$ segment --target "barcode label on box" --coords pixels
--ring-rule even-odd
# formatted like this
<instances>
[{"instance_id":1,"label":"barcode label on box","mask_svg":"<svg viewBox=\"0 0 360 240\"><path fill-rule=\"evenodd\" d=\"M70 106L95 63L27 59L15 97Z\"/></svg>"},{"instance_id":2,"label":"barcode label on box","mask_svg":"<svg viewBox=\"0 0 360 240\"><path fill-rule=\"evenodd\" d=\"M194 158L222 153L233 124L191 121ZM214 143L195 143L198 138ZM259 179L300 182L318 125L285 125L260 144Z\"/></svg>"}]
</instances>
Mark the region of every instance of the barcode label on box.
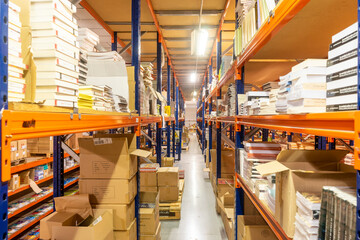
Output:
<instances>
[{"instance_id":1,"label":"barcode label on box","mask_svg":"<svg viewBox=\"0 0 360 240\"><path fill-rule=\"evenodd\" d=\"M93 141L94 141L94 145L99 145L112 144L112 139L110 138L94 138Z\"/></svg>"}]
</instances>

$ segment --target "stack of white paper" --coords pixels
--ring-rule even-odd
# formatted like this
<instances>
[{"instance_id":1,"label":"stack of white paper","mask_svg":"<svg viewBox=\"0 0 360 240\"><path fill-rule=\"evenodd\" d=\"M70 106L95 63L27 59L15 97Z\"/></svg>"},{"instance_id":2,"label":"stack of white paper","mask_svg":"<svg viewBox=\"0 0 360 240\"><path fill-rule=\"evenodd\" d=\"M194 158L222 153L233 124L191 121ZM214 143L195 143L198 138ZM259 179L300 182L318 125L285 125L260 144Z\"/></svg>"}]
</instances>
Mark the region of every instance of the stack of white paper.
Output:
<instances>
[{"instance_id":1,"label":"stack of white paper","mask_svg":"<svg viewBox=\"0 0 360 240\"><path fill-rule=\"evenodd\" d=\"M79 108L91 108L95 110L102 111L113 111L113 109L114 105L112 99L111 90L112 89L107 86L101 86L88 85L84 86L80 86L79 89Z\"/></svg>"},{"instance_id":2,"label":"stack of white paper","mask_svg":"<svg viewBox=\"0 0 360 240\"><path fill-rule=\"evenodd\" d=\"M256 101L254 101L258 99L262 99L261 101L267 101L266 99L270 98L269 97L269 92L261 91L249 91L247 92L246 93L246 100L244 103L244 115L258 115L260 107L260 101Z\"/></svg>"},{"instance_id":3,"label":"stack of white paper","mask_svg":"<svg viewBox=\"0 0 360 240\"><path fill-rule=\"evenodd\" d=\"M112 89L113 98L115 105L115 110L121 112L128 112L129 92L127 72L125 62L121 56L115 51L110 52L104 52L100 53L94 52L88 52L88 67L87 84L97 86L102 86L106 85ZM126 107L123 106L126 104Z\"/></svg>"},{"instance_id":4,"label":"stack of white paper","mask_svg":"<svg viewBox=\"0 0 360 240\"><path fill-rule=\"evenodd\" d=\"M8 37L9 41L8 48L8 76L9 74L8 83L8 102L18 102L24 100L25 96L25 80L23 77L23 72L26 67L23 61L21 53L21 41L20 34L22 26L20 20L20 7L10 1L9 6L9 22Z\"/></svg>"},{"instance_id":5,"label":"stack of white paper","mask_svg":"<svg viewBox=\"0 0 360 240\"><path fill-rule=\"evenodd\" d=\"M279 86L280 86L279 91L277 96L276 107L276 112L280 114L286 114L287 112L287 96L290 89L291 84L292 84L290 79L291 73L288 74L279 78L280 79Z\"/></svg>"},{"instance_id":6,"label":"stack of white paper","mask_svg":"<svg viewBox=\"0 0 360 240\"><path fill-rule=\"evenodd\" d=\"M304 113L309 113L326 112L326 59L309 59L293 67L290 78L291 83L292 82L287 98L288 109L287 112L291 114Z\"/></svg>"},{"instance_id":7,"label":"stack of white paper","mask_svg":"<svg viewBox=\"0 0 360 240\"><path fill-rule=\"evenodd\" d=\"M153 64L149 62L150 63L142 63L141 67L141 71L140 72L144 82L145 86L152 86L152 81L154 81L153 74Z\"/></svg>"},{"instance_id":8,"label":"stack of white paper","mask_svg":"<svg viewBox=\"0 0 360 240\"><path fill-rule=\"evenodd\" d=\"M94 51L95 46L99 43L99 36L95 33L87 28L79 28L79 34L77 38L80 48L79 70L79 84L82 85L86 85L86 79L88 70L87 65L87 53L90 52Z\"/></svg>"},{"instance_id":9,"label":"stack of white paper","mask_svg":"<svg viewBox=\"0 0 360 240\"><path fill-rule=\"evenodd\" d=\"M77 107L78 84L79 70L79 51L77 39L78 31L77 20L72 16L76 11L76 7L67 0L31 0L30 16L32 31L32 46L34 53L34 58L37 69L36 94L35 101L41 101L45 100L44 105L64 107Z\"/></svg>"},{"instance_id":10,"label":"stack of white paper","mask_svg":"<svg viewBox=\"0 0 360 240\"><path fill-rule=\"evenodd\" d=\"M236 100L236 91L235 84L230 84L227 92L225 96L225 102L227 103L228 107L228 116L235 116L236 108L235 110Z\"/></svg>"},{"instance_id":11,"label":"stack of white paper","mask_svg":"<svg viewBox=\"0 0 360 240\"><path fill-rule=\"evenodd\" d=\"M356 110L358 106L358 78L357 74L358 60L358 41L357 30L358 22L345 29L332 37L332 42L328 53L327 74L327 91L326 108L327 112L340 111Z\"/></svg>"}]
</instances>

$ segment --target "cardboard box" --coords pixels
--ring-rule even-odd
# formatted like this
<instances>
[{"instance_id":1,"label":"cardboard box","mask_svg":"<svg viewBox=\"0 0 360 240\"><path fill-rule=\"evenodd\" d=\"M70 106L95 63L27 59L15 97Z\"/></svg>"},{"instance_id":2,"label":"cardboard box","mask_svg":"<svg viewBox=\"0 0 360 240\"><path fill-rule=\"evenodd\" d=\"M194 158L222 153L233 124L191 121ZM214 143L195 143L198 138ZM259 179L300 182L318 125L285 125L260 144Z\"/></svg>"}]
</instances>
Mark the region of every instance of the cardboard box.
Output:
<instances>
[{"instance_id":1,"label":"cardboard box","mask_svg":"<svg viewBox=\"0 0 360 240\"><path fill-rule=\"evenodd\" d=\"M26 139L24 140L19 140L17 141L18 145L18 147L16 148L26 150L27 148L27 140Z\"/></svg>"},{"instance_id":2,"label":"cardboard box","mask_svg":"<svg viewBox=\"0 0 360 240\"><path fill-rule=\"evenodd\" d=\"M132 201L129 205L123 204L105 204L93 205L94 210L95 209L112 209L113 211L113 220L114 230L121 231L127 231L133 222L135 218L135 201Z\"/></svg>"},{"instance_id":3,"label":"cardboard box","mask_svg":"<svg viewBox=\"0 0 360 240\"><path fill-rule=\"evenodd\" d=\"M130 204L135 197L137 193L137 182L135 175L131 180L121 179L79 179L79 188L80 194L90 194L90 202L93 204Z\"/></svg>"},{"instance_id":4,"label":"cardboard box","mask_svg":"<svg viewBox=\"0 0 360 240\"><path fill-rule=\"evenodd\" d=\"M34 178L35 171L34 169L30 169L30 170L23 171L19 173L20 179L20 184L30 184L30 179L33 180Z\"/></svg>"},{"instance_id":5,"label":"cardboard box","mask_svg":"<svg viewBox=\"0 0 360 240\"><path fill-rule=\"evenodd\" d=\"M137 238L137 226L136 219L134 219L131 223L129 227L124 231L114 231L114 239L117 240L133 240Z\"/></svg>"},{"instance_id":6,"label":"cardboard box","mask_svg":"<svg viewBox=\"0 0 360 240\"><path fill-rule=\"evenodd\" d=\"M160 167L157 173L158 179L158 186L178 186L179 178L179 171L178 167Z\"/></svg>"},{"instance_id":7,"label":"cardboard box","mask_svg":"<svg viewBox=\"0 0 360 240\"><path fill-rule=\"evenodd\" d=\"M235 164L235 151L233 150L225 150L225 149L221 151L221 177L224 177L224 174L234 174ZM211 171L216 177L217 171L217 164L216 149L212 149L211 151L210 149L211 155Z\"/></svg>"},{"instance_id":8,"label":"cardboard box","mask_svg":"<svg viewBox=\"0 0 360 240\"><path fill-rule=\"evenodd\" d=\"M152 172L140 171L140 187L157 187L157 172Z\"/></svg>"},{"instance_id":9,"label":"cardboard box","mask_svg":"<svg viewBox=\"0 0 360 240\"><path fill-rule=\"evenodd\" d=\"M158 192L158 187L157 186L155 187L148 187L140 186L140 191L143 192Z\"/></svg>"},{"instance_id":10,"label":"cardboard box","mask_svg":"<svg viewBox=\"0 0 360 240\"><path fill-rule=\"evenodd\" d=\"M351 167L350 172L343 172L340 170L348 171L349 168L339 163L349 151L340 150L283 150L278 156L276 161L257 166L256 168L261 175L267 175L276 173L276 195L275 218L280 224L287 235L291 238L294 236L295 228L296 200L296 191L303 192L308 192L321 194L323 186L355 186L356 182L354 180L356 176L355 171Z\"/></svg>"},{"instance_id":11,"label":"cardboard box","mask_svg":"<svg viewBox=\"0 0 360 240\"><path fill-rule=\"evenodd\" d=\"M52 231L53 227L58 226L74 226L82 221L82 219L79 215L75 213L63 212L54 212L40 221L40 238L44 240L46 240L51 239L52 235Z\"/></svg>"},{"instance_id":12,"label":"cardboard box","mask_svg":"<svg viewBox=\"0 0 360 240\"><path fill-rule=\"evenodd\" d=\"M81 133L76 133L74 134L70 137L66 143L69 147L75 150L79 149L79 144L78 139L83 137L83 134Z\"/></svg>"},{"instance_id":13,"label":"cardboard box","mask_svg":"<svg viewBox=\"0 0 360 240\"><path fill-rule=\"evenodd\" d=\"M11 152L14 152L18 150L18 141L12 141L11 140L10 145Z\"/></svg>"},{"instance_id":14,"label":"cardboard box","mask_svg":"<svg viewBox=\"0 0 360 240\"><path fill-rule=\"evenodd\" d=\"M162 157L161 162L161 167L173 167L174 163L174 158L172 157Z\"/></svg>"},{"instance_id":15,"label":"cardboard box","mask_svg":"<svg viewBox=\"0 0 360 240\"><path fill-rule=\"evenodd\" d=\"M219 211L221 212L221 216L224 226L226 234L228 238L228 240L234 240L234 232L233 223L234 209L227 209L223 208Z\"/></svg>"},{"instance_id":16,"label":"cardboard box","mask_svg":"<svg viewBox=\"0 0 360 240\"><path fill-rule=\"evenodd\" d=\"M277 238L269 227L264 220L262 216L243 215L239 215L238 218L238 225L237 230L238 228L238 234L237 232L238 239L247 240L259 239L266 240L277 240Z\"/></svg>"},{"instance_id":17,"label":"cardboard box","mask_svg":"<svg viewBox=\"0 0 360 240\"><path fill-rule=\"evenodd\" d=\"M53 138L51 137L44 137L42 138L38 138L28 139L27 142L27 149L28 149L30 153L53 154Z\"/></svg>"},{"instance_id":18,"label":"cardboard box","mask_svg":"<svg viewBox=\"0 0 360 240\"><path fill-rule=\"evenodd\" d=\"M159 200L161 203L174 202L178 201L179 195L179 187L177 186L166 186L164 187L159 187Z\"/></svg>"},{"instance_id":19,"label":"cardboard box","mask_svg":"<svg viewBox=\"0 0 360 240\"><path fill-rule=\"evenodd\" d=\"M157 228L156 233L155 235L144 235L140 234L140 240L161 240L161 223L159 223Z\"/></svg>"},{"instance_id":20,"label":"cardboard box","mask_svg":"<svg viewBox=\"0 0 360 240\"><path fill-rule=\"evenodd\" d=\"M155 234L159 223L159 194L156 192L140 192L140 208L139 213L140 223L139 221L140 229L140 234L151 235Z\"/></svg>"},{"instance_id":21,"label":"cardboard box","mask_svg":"<svg viewBox=\"0 0 360 240\"><path fill-rule=\"evenodd\" d=\"M131 153L129 148L128 139L125 137L112 138L108 137L106 138L80 138L79 143L81 155L80 156L81 161L80 174L80 178L112 178L131 179L137 171L137 157L134 155L130 155Z\"/></svg>"},{"instance_id":22,"label":"cardboard box","mask_svg":"<svg viewBox=\"0 0 360 240\"><path fill-rule=\"evenodd\" d=\"M11 177L10 181L9 182L9 190L15 190L19 188L20 186L20 178L18 174L13 174Z\"/></svg>"},{"instance_id":23,"label":"cardboard box","mask_svg":"<svg viewBox=\"0 0 360 240\"><path fill-rule=\"evenodd\" d=\"M52 226L52 240L70 240L68 239L77 240L97 240L101 239L108 240L114 240L113 225L113 218L111 210L101 209L95 209L94 212L94 217L87 219L79 226Z\"/></svg>"}]
</instances>

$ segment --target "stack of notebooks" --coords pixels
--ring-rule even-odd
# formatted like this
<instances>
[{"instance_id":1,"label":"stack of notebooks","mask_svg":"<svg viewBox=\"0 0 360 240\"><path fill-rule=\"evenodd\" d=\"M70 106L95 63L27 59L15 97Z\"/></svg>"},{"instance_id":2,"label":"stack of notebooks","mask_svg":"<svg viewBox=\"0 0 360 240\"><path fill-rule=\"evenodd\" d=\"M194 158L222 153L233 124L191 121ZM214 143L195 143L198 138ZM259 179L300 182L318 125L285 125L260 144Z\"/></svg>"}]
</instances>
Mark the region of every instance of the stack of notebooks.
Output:
<instances>
[{"instance_id":1,"label":"stack of notebooks","mask_svg":"<svg viewBox=\"0 0 360 240\"><path fill-rule=\"evenodd\" d=\"M79 34L77 38L80 48L79 70L79 84L82 85L86 85L86 79L88 71L87 64L87 52L92 52L97 44L99 44L99 36L95 33L87 28L79 28Z\"/></svg>"},{"instance_id":2,"label":"stack of notebooks","mask_svg":"<svg viewBox=\"0 0 360 240\"><path fill-rule=\"evenodd\" d=\"M153 74L153 64L149 62L150 63L142 63L141 68L141 75L142 75L145 86L152 86L152 81L154 81Z\"/></svg>"},{"instance_id":3,"label":"stack of notebooks","mask_svg":"<svg viewBox=\"0 0 360 240\"><path fill-rule=\"evenodd\" d=\"M321 204L321 200L320 195L315 194L311 193L305 193L296 192L296 200L297 212L295 216L295 231L294 240L301 240L305 239L314 240L318 240L319 222Z\"/></svg>"},{"instance_id":4,"label":"stack of notebooks","mask_svg":"<svg viewBox=\"0 0 360 240\"><path fill-rule=\"evenodd\" d=\"M290 79L291 75L291 73L288 74L284 76L280 76L280 80L279 85L280 86L279 91L277 96L276 107L276 112L280 114L286 114L288 109L287 100L288 92L290 91L290 87L292 83Z\"/></svg>"},{"instance_id":5,"label":"stack of notebooks","mask_svg":"<svg viewBox=\"0 0 360 240\"><path fill-rule=\"evenodd\" d=\"M8 40L9 38L8 56L9 60L8 65L8 76L9 74L8 83L8 102L19 102L25 99L25 88L26 87L25 80L23 77L24 71L26 67L23 61L21 53L21 38L20 34L22 26L20 20L20 7L10 1L9 6L9 19Z\"/></svg>"},{"instance_id":6,"label":"stack of notebooks","mask_svg":"<svg viewBox=\"0 0 360 240\"><path fill-rule=\"evenodd\" d=\"M246 95L244 94L239 94L237 95L238 99L238 110L239 115L245 115L244 103L246 102Z\"/></svg>"},{"instance_id":7,"label":"stack of notebooks","mask_svg":"<svg viewBox=\"0 0 360 240\"><path fill-rule=\"evenodd\" d=\"M326 111L328 112L357 110L358 102L358 78L357 74L358 60L358 23L356 23L345 29L332 37L332 42L329 49L328 56L329 59L327 65L328 66L327 73L327 88Z\"/></svg>"},{"instance_id":8,"label":"stack of notebooks","mask_svg":"<svg viewBox=\"0 0 360 240\"><path fill-rule=\"evenodd\" d=\"M342 162L345 164L349 165L354 166L355 162L354 158L354 154L352 153L348 153L345 157Z\"/></svg>"},{"instance_id":9,"label":"stack of notebooks","mask_svg":"<svg viewBox=\"0 0 360 240\"><path fill-rule=\"evenodd\" d=\"M228 116L235 116L236 112L235 110L236 100L236 91L235 84L230 84L228 88L227 94L225 96L226 102L228 106Z\"/></svg>"},{"instance_id":10,"label":"stack of notebooks","mask_svg":"<svg viewBox=\"0 0 360 240\"><path fill-rule=\"evenodd\" d=\"M221 64L220 69L219 75L220 77L219 76L220 80L227 72L231 67L233 58L232 56L224 56L223 55Z\"/></svg>"},{"instance_id":11,"label":"stack of notebooks","mask_svg":"<svg viewBox=\"0 0 360 240\"><path fill-rule=\"evenodd\" d=\"M244 151L243 149L240 158L240 164L241 168L240 170L240 174L249 187L254 191L255 187L256 181L266 179L266 178L261 176L259 172L254 168L261 164L273 161L275 161L277 156L281 150L281 145L276 143L264 142L244 142Z\"/></svg>"},{"instance_id":12,"label":"stack of notebooks","mask_svg":"<svg viewBox=\"0 0 360 240\"><path fill-rule=\"evenodd\" d=\"M355 188L345 187L338 187L324 186L322 192L319 226L318 239L356 239L357 235L356 236L357 204L357 196Z\"/></svg>"},{"instance_id":13,"label":"stack of notebooks","mask_svg":"<svg viewBox=\"0 0 360 240\"><path fill-rule=\"evenodd\" d=\"M37 69L36 92L35 101L44 101L45 105L64 107L77 107L78 84L79 70L78 62L79 56L79 51L77 39L78 32L77 31L78 27L77 22L73 15L76 11L76 7L67 0L30 0L31 4L30 16L32 31L32 44L34 59Z\"/></svg>"},{"instance_id":14,"label":"stack of notebooks","mask_svg":"<svg viewBox=\"0 0 360 240\"><path fill-rule=\"evenodd\" d=\"M287 96L287 102L288 106L287 113L293 114L302 113L317 113L326 111L326 59L308 59L293 67L292 70L290 80L292 83L289 92Z\"/></svg>"}]
</instances>

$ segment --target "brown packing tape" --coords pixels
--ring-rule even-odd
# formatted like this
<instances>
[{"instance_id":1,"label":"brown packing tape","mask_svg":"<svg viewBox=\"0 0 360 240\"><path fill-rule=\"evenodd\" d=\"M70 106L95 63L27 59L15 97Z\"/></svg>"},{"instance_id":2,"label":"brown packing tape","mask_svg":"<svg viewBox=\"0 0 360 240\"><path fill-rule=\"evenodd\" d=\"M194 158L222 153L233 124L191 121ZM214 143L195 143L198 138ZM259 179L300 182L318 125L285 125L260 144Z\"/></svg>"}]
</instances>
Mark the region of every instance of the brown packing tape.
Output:
<instances>
[{"instance_id":1,"label":"brown packing tape","mask_svg":"<svg viewBox=\"0 0 360 240\"><path fill-rule=\"evenodd\" d=\"M83 219L86 219L89 215L93 216L93 213L88 194L79 194L81 195L77 195L62 197L58 197L54 199L55 203L55 207L57 212L65 212L76 213L80 215Z\"/></svg>"}]
</instances>

